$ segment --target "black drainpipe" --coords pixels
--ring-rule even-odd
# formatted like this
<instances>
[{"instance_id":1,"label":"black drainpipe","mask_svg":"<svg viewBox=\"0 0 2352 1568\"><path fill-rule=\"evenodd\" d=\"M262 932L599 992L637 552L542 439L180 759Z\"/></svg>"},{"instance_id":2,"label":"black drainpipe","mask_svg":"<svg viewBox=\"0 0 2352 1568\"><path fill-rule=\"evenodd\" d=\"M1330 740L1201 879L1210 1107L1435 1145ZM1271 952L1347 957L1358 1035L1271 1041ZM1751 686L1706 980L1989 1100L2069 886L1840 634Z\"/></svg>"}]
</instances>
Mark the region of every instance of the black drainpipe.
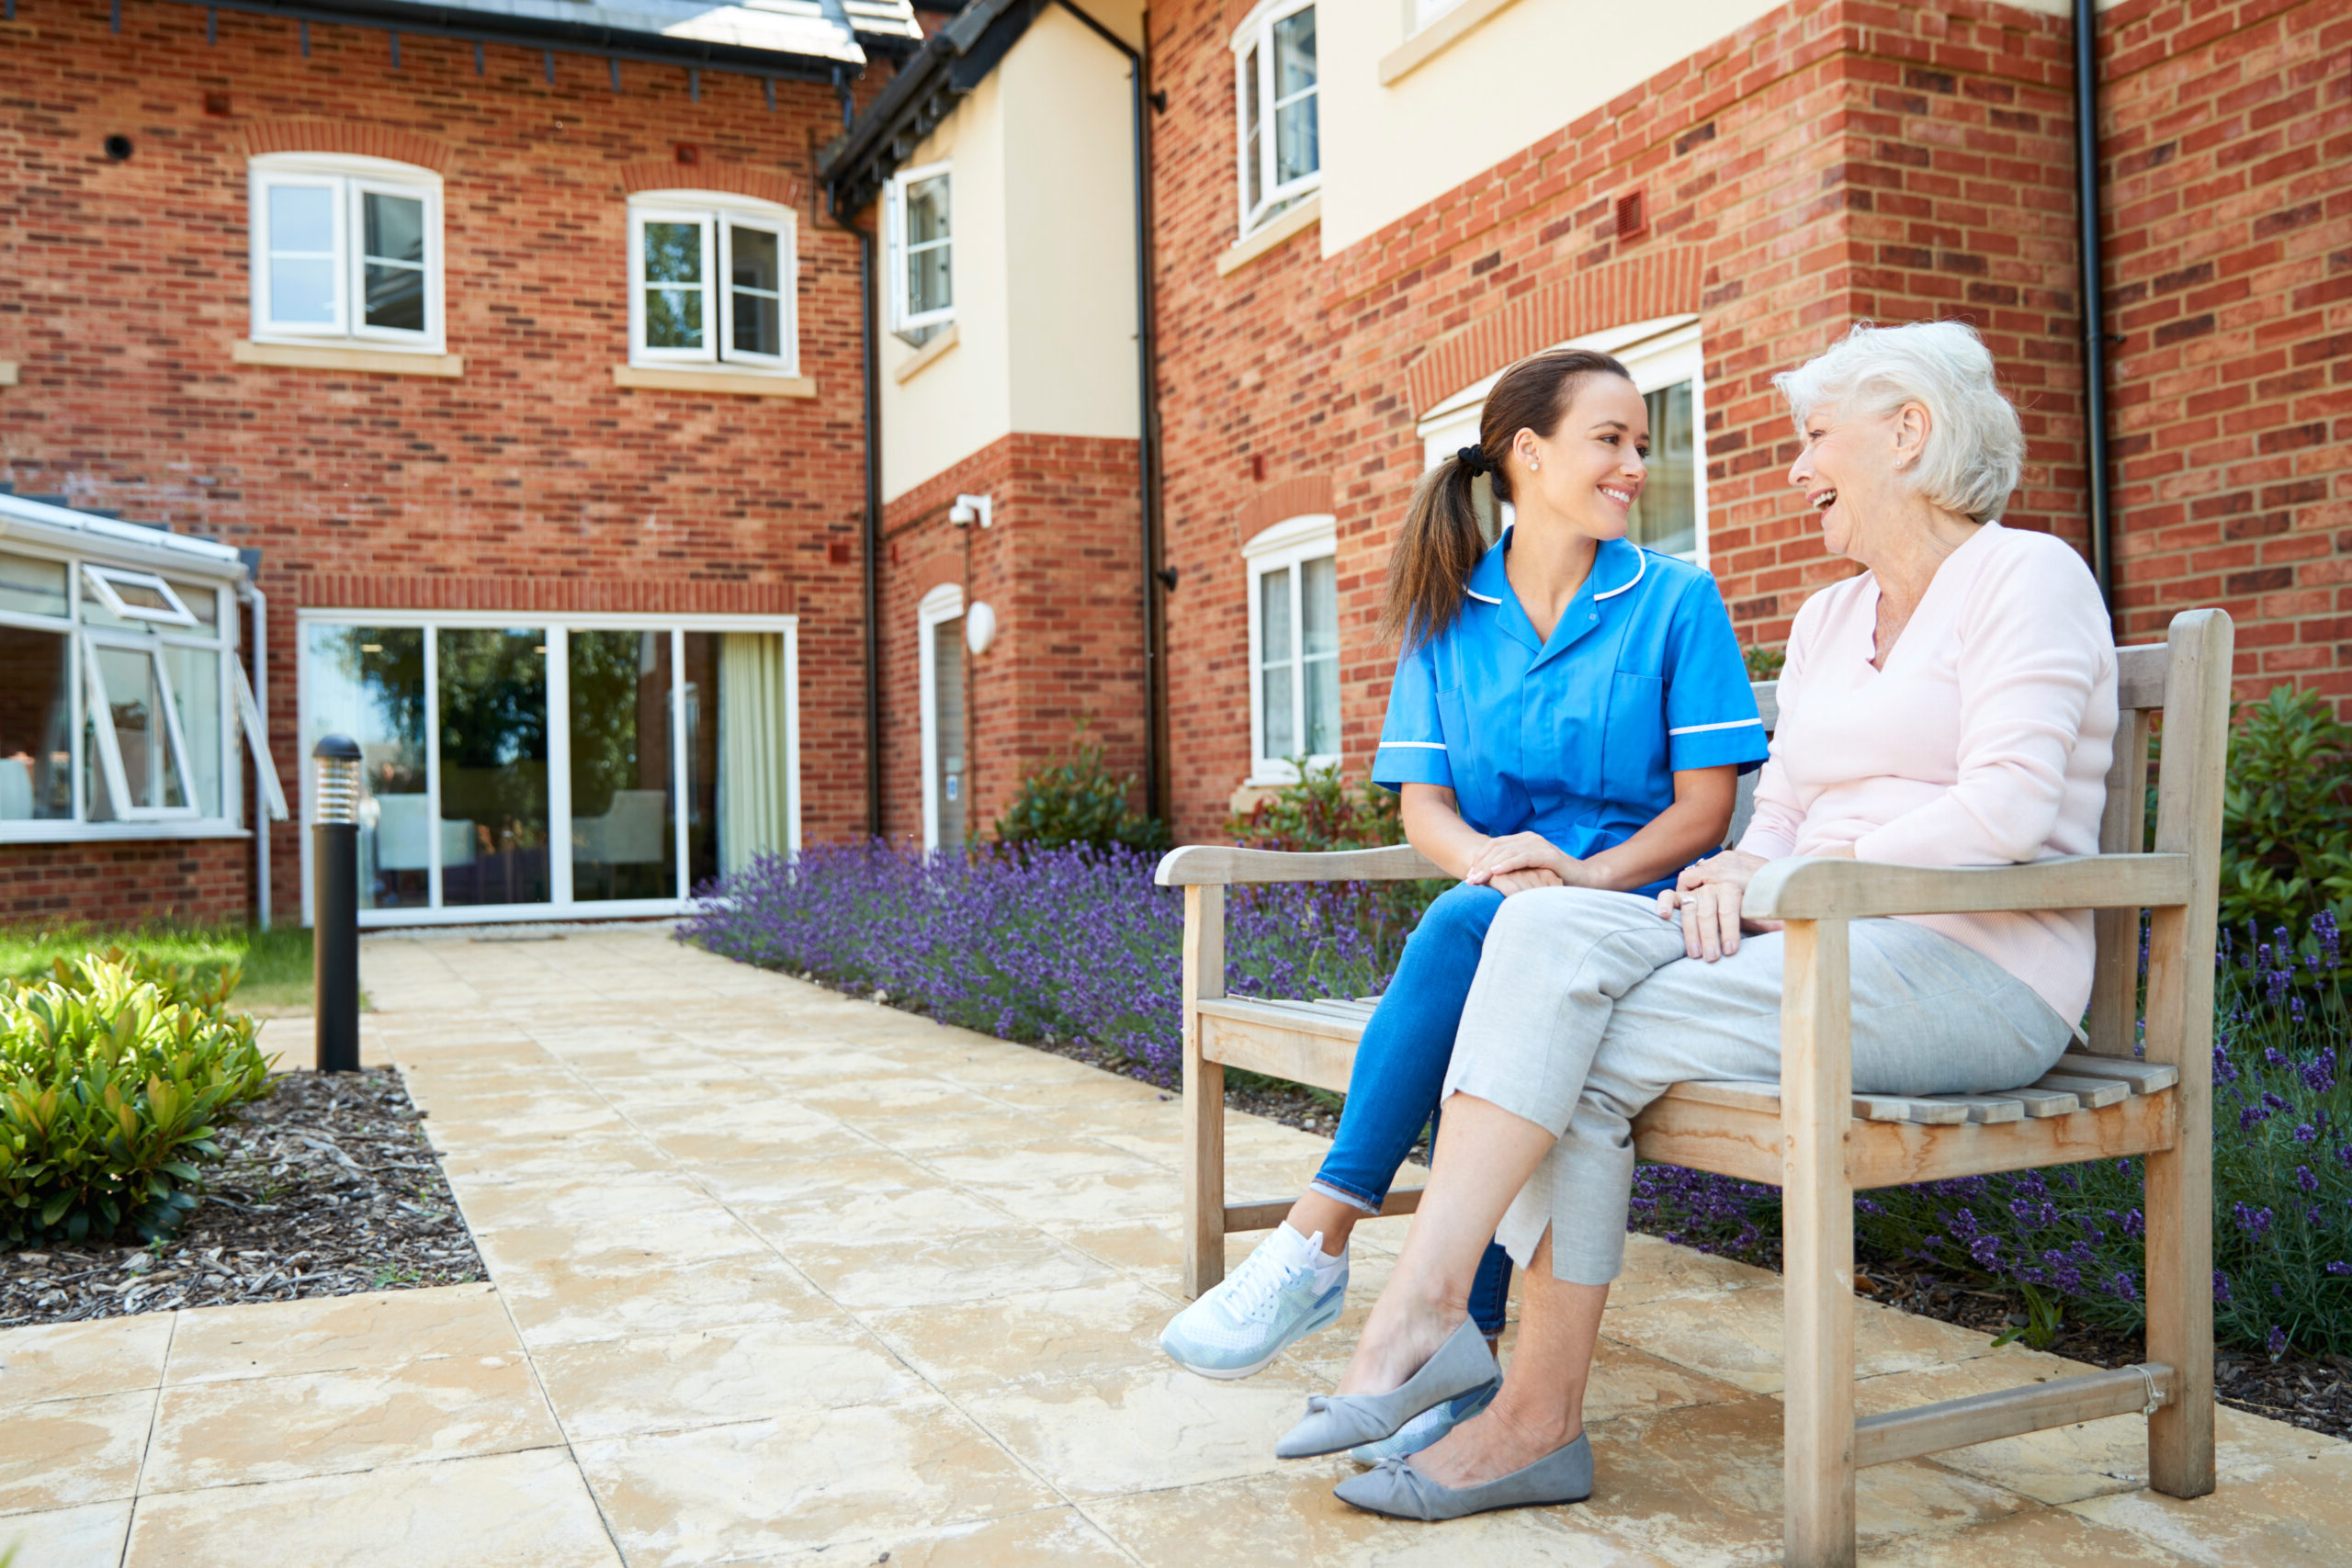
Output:
<instances>
[{"instance_id":1,"label":"black drainpipe","mask_svg":"<svg viewBox=\"0 0 2352 1568\"><path fill-rule=\"evenodd\" d=\"M1139 52L1070 0L1054 0L1126 58L1130 68L1133 156L1139 414L1138 470L1145 704L1145 815L1155 818L1161 816L1159 752L1160 697L1160 584L1172 587L1172 573L1163 578L1156 570L1158 472L1156 434L1156 344L1152 308L1145 67Z\"/></svg>"},{"instance_id":2,"label":"black drainpipe","mask_svg":"<svg viewBox=\"0 0 2352 1568\"><path fill-rule=\"evenodd\" d=\"M836 191L828 186L826 206L833 225L855 235L859 245L861 312L864 373L865 503L860 548L864 654L864 722L869 837L883 837L882 771L879 756L880 728L878 598L878 554L881 533L880 419L876 323L878 307L874 236L843 219L835 201ZM837 69L832 81L841 101L844 129L854 121L854 92L845 74Z\"/></svg>"},{"instance_id":3,"label":"black drainpipe","mask_svg":"<svg viewBox=\"0 0 2352 1568\"><path fill-rule=\"evenodd\" d=\"M865 366L865 511L861 553L864 631L864 694L869 834L878 840L884 831L881 764L879 755L880 726L877 557L881 537L880 416L876 317L878 302L876 282L875 236L859 229L863 348Z\"/></svg>"},{"instance_id":4,"label":"black drainpipe","mask_svg":"<svg viewBox=\"0 0 2352 1568\"><path fill-rule=\"evenodd\" d=\"M2096 0L2075 0L2074 10L2075 43L2075 85L2088 477L2090 494L2090 564L2111 620L2114 613L2115 590L2112 554L2112 498L2109 471L2107 356L2108 342L2104 316L2098 103Z\"/></svg>"}]
</instances>

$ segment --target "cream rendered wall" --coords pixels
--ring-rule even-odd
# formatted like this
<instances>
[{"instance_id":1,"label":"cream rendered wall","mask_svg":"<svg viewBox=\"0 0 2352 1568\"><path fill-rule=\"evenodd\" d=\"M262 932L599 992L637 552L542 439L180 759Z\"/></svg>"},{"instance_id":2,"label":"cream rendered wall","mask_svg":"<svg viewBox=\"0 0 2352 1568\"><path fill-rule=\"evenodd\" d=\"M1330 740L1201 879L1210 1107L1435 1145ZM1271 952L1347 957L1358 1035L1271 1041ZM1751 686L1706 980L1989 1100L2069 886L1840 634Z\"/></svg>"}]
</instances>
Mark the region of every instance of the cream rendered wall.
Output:
<instances>
[{"instance_id":1,"label":"cream rendered wall","mask_svg":"<svg viewBox=\"0 0 2352 1568\"><path fill-rule=\"evenodd\" d=\"M906 168L950 160L956 344L903 385L894 373L918 352L886 328L880 337L883 492L886 502L1012 432L1011 364L1012 338L1008 327L1004 71L1001 68L985 79L922 143ZM887 246L879 246L882 265L888 266Z\"/></svg>"},{"instance_id":2,"label":"cream rendered wall","mask_svg":"<svg viewBox=\"0 0 2352 1568\"><path fill-rule=\"evenodd\" d=\"M1407 39L1409 0L1324 0L1317 16L1323 177L1320 231L1324 255L1332 255L1776 6L1778 0L1676 0L1633 8L1607 0L1516 0L1389 87L1380 84L1379 61Z\"/></svg>"},{"instance_id":3,"label":"cream rendered wall","mask_svg":"<svg viewBox=\"0 0 2352 1568\"><path fill-rule=\"evenodd\" d=\"M883 493L887 503L1012 432L1136 438L1137 434L1130 96L1125 58L1058 6L1048 6L987 78L921 146L906 167L951 161L956 344L902 384L894 374L918 352L885 330L880 353ZM1142 38L1139 2L1088 4L1087 10L1133 44Z\"/></svg>"},{"instance_id":4,"label":"cream rendered wall","mask_svg":"<svg viewBox=\"0 0 2352 1568\"><path fill-rule=\"evenodd\" d=\"M1131 89L1125 58L1057 5L1043 10L995 73L1006 92L1005 144L1013 427L1023 432L1135 439L1138 432ZM1144 38L1139 0L1084 0L1089 13L1136 48Z\"/></svg>"}]
</instances>

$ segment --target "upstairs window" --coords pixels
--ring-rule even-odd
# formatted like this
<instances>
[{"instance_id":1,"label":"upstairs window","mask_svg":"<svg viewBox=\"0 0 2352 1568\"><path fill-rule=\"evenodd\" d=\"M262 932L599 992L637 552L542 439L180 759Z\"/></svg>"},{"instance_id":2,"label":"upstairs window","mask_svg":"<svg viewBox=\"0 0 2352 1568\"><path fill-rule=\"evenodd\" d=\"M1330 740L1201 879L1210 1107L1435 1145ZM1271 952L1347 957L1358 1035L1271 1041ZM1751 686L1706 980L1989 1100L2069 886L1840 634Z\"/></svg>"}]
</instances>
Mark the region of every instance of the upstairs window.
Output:
<instances>
[{"instance_id":1,"label":"upstairs window","mask_svg":"<svg viewBox=\"0 0 2352 1568\"><path fill-rule=\"evenodd\" d=\"M946 163L900 172L890 180L888 192L889 305L891 331L918 346L955 320L951 175Z\"/></svg>"},{"instance_id":2,"label":"upstairs window","mask_svg":"<svg viewBox=\"0 0 2352 1568\"><path fill-rule=\"evenodd\" d=\"M797 229L791 209L750 198L707 192L670 191L631 197L628 213L631 363L656 366L708 365L790 374L797 369Z\"/></svg>"},{"instance_id":3,"label":"upstairs window","mask_svg":"<svg viewBox=\"0 0 2352 1568\"><path fill-rule=\"evenodd\" d=\"M444 340L440 180L429 170L380 159L288 153L254 158L248 167L253 288L252 334L255 341L346 342L439 353Z\"/></svg>"},{"instance_id":4,"label":"upstairs window","mask_svg":"<svg viewBox=\"0 0 2352 1568\"><path fill-rule=\"evenodd\" d=\"M1319 180L1316 13L1314 6L1295 0L1266 0L1235 37L1240 227L1245 234L1317 187Z\"/></svg>"}]
</instances>

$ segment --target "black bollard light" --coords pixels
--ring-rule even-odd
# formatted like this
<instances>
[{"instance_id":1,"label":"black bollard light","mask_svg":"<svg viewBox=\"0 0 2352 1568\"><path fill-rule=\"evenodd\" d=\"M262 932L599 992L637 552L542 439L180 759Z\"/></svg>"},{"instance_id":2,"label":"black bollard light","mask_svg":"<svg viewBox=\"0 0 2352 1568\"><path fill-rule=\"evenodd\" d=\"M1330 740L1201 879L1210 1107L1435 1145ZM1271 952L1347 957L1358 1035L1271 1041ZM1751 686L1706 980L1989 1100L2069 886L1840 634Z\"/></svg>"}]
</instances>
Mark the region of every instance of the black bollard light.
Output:
<instances>
[{"instance_id":1,"label":"black bollard light","mask_svg":"<svg viewBox=\"0 0 2352 1568\"><path fill-rule=\"evenodd\" d=\"M317 770L312 828L313 909L316 1068L322 1072L359 1070L357 928L358 828L361 752L356 741L332 733L320 739L312 752Z\"/></svg>"}]
</instances>

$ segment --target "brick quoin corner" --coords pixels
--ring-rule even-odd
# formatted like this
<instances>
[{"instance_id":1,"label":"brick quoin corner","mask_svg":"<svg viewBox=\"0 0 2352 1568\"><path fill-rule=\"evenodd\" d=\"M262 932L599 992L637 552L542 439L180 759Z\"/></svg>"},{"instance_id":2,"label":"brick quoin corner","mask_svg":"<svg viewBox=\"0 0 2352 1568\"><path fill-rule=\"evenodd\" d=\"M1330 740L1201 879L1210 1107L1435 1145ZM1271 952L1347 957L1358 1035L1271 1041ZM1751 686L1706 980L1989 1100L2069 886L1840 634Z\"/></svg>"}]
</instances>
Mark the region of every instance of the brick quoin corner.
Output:
<instances>
[{"instance_id":1,"label":"brick quoin corner","mask_svg":"<svg viewBox=\"0 0 2352 1568\"><path fill-rule=\"evenodd\" d=\"M1806 595L1855 569L1823 554L1811 515L1784 483L1794 436L1770 376L1817 353L1856 320L1968 319L1984 334L2026 424L2029 465L2005 520L2087 545L2069 30L2064 19L1980 2L1924 11L1838 1L1784 6L1327 260L1313 227L1221 278L1213 262L1233 242L1231 6L1195 0L1151 11L1155 81L1172 99L1154 141L1168 559L1182 575L1169 611L1170 783L1179 839L1213 838L1249 765L1246 577L1238 547L1254 528L1302 510L1282 492L1322 486L1338 518L1344 763L1360 774L1377 739L1395 654L1371 635L1387 554L1423 455L1412 427L1428 407L1525 354L1567 338L1660 315L1696 312L1703 333L1710 559L1744 643L1777 646ZM2146 640L2185 604L2220 603L2240 620L2240 687L2252 693L2287 677L2352 689L2343 611L2352 468L2343 457L2352 328L2352 20L2329 4L2182 6L2150 2L2103 16L2110 320L2126 335L2114 375L2120 628ZM1637 236L1615 233L1616 197L1642 191L1650 220Z\"/></svg>"}]
</instances>

